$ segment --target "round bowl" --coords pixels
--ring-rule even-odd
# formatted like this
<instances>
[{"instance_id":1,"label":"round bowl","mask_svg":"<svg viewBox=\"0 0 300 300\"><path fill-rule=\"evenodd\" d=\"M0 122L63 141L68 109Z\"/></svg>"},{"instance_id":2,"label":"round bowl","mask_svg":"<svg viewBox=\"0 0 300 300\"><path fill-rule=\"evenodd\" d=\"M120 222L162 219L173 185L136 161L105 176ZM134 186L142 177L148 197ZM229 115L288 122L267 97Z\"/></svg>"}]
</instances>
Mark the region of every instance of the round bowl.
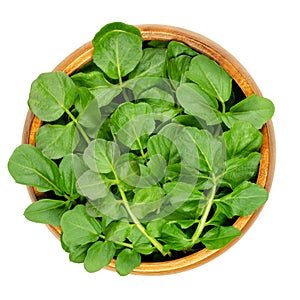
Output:
<instances>
[{"instance_id":1,"label":"round bowl","mask_svg":"<svg viewBox=\"0 0 300 300\"><path fill-rule=\"evenodd\" d=\"M181 28L161 25L138 25L144 40L160 40L167 41L176 40L186 44L198 52L203 54L209 57L222 66L238 85L247 97L253 94L262 95L258 87L245 68L228 52L216 43L201 35ZM174 273L190 269L201 265L209 261L218 256L231 247L249 228L257 218L262 208L247 217L239 217L233 225L242 231L242 235L234 240L226 246L217 250L212 250L204 249L193 254L181 258L163 262L144 262L138 267L133 270L132 274L149 275L157 275ZM257 183L263 187L269 192L270 190L273 178L275 165L275 137L272 122L271 120L262 126L263 141L261 152L262 157L258 174ZM73 73L79 68L92 60L93 47L91 42L88 42L65 58L53 71L62 71L69 75ZM42 123L33 113L29 111L26 118L23 134L22 143L27 143L35 145L35 141L36 133ZM34 187L28 187L28 192L33 202L43 197L43 194L38 192ZM48 227L55 236L59 239L61 232L61 228L48 225ZM115 270L115 260L112 260L107 269Z\"/></svg>"}]
</instances>

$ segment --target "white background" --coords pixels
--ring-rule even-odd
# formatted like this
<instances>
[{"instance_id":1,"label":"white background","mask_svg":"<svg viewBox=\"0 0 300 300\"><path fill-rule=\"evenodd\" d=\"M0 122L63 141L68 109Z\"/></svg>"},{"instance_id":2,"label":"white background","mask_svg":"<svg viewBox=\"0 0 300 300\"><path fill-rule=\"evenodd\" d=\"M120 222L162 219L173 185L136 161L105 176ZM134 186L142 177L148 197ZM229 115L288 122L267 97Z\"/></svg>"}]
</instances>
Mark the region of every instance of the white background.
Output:
<instances>
[{"instance_id":1,"label":"white background","mask_svg":"<svg viewBox=\"0 0 300 300\"><path fill-rule=\"evenodd\" d=\"M299 234L300 213L299 184L299 119L300 53L299 30L300 26L298 1L287 0L217 1L162 1L129 1L55 0L49 1L12 0L1 1L0 8L0 68L1 125L0 169L1 195L0 220L1 224L0 269L1 276L0 299L103 299L107 297L114 299L272 299L300 299L299 282L300 259ZM14 148L20 144L23 125L27 109L27 100L30 84L40 73L51 70L72 51L93 38L94 34L105 24L114 21L121 21L132 24L154 23L178 26L200 33L220 44L243 64L255 80L265 97L272 99L277 109L273 119L277 142L277 159L275 176L269 200L256 222L242 239L224 254L205 265L189 271L173 275L152 277L134 276L120 277L116 273L105 270L92 274L85 272L82 265L70 263L67 255L44 225L29 222L22 215L30 200L25 187L15 184L7 170L7 162Z\"/></svg>"}]
</instances>

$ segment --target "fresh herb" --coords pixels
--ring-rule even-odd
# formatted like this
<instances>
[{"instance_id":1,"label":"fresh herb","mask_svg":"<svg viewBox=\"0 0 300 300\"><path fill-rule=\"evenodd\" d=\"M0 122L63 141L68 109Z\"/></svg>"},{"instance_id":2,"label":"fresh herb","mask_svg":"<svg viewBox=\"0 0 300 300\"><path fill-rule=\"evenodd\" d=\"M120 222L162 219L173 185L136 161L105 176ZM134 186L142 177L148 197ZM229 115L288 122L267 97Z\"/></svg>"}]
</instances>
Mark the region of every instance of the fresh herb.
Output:
<instances>
[{"instance_id":1,"label":"fresh herb","mask_svg":"<svg viewBox=\"0 0 300 300\"><path fill-rule=\"evenodd\" d=\"M143 261L167 260L189 254L204 248L213 249L222 248L242 233L234 225L236 217L250 215L261 207L268 198L267 191L256 183L261 154L262 135L260 129L273 115L274 107L271 101L256 94L245 98L222 67L204 55L179 42L143 41L140 32L136 27L118 22L106 25L95 35L93 61L69 77L61 71L41 74L32 84L28 102L29 108L43 123L36 135L36 146L22 145L16 148L8 162L8 169L17 183L33 186L45 195L44 199L32 203L24 212L25 217L32 221L62 227L61 245L69 254L70 261L84 264L85 269L90 272L98 271L109 264L116 257L116 270L121 275L127 275Z\"/></svg>"}]
</instances>

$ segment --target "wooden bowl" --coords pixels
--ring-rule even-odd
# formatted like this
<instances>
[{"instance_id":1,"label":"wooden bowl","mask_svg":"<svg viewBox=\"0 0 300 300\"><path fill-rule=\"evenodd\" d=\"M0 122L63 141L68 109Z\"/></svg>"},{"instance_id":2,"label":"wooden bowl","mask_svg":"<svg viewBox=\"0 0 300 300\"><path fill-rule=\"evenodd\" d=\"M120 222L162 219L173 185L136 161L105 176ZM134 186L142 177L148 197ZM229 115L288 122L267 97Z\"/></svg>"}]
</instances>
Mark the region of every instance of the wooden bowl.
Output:
<instances>
[{"instance_id":1,"label":"wooden bowl","mask_svg":"<svg viewBox=\"0 0 300 300\"><path fill-rule=\"evenodd\" d=\"M198 52L208 56L222 66L238 85L246 96L253 94L262 95L257 85L242 65L230 54L216 43L201 35L187 30L171 26L157 25L139 25L138 27L141 31L144 40L161 40L165 41L176 40L186 44ZM133 270L132 274L149 275L157 275L174 273L190 269L203 264L207 262L221 254L233 245L242 235L226 246L217 250L212 250L204 249L193 254L177 259L169 261L152 263L144 262L138 267ZM257 182L268 191L270 191L274 173L275 163L275 137L271 119L262 127L261 131L263 135L263 142L261 150L262 158L260 165ZM80 67L91 61L93 50L92 42L88 42L64 59L53 71L62 71L70 75ZM42 123L33 113L29 111L25 122L22 142L35 145L35 141L36 133ZM249 216L243 217L239 217L233 225L240 230L244 234L257 218L262 208ZM35 201L44 195L39 193L32 187L28 187L28 191L32 200ZM48 225L48 227L55 236L59 238L61 233L61 228ZM115 260L112 261L106 269L115 270Z\"/></svg>"}]
</instances>

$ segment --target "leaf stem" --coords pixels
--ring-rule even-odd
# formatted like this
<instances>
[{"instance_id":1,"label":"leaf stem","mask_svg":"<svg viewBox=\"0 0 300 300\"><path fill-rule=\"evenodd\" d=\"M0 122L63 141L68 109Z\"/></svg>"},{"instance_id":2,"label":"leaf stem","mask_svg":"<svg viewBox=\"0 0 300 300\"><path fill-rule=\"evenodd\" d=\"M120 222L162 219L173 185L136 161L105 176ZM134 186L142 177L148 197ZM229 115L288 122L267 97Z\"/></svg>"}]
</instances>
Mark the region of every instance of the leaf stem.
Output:
<instances>
[{"instance_id":1,"label":"leaf stem","mask_svg":"<svg viewBox=\"0 0 300 300\"><path fill-rule=\"evenodd\" d=\"M222 107L222 112L223 114L227 111L226 110L225 102L221 101Z\"/></svg>"},{"instance_id":2,"label":"leaf stem","mask_svg":"<svg viewBox=\"0 0 300 300\"><path fill-rule=\"evenodd\" d=\"M147 162L147 157L143 149L141 142L139 138L137 138L137 141L139 145L140 151L141 154L144 161Z\"/></svg>"},{"instance_id":3,"label":"leaf stem","mask_svg":"<svg viewBox=\"0 0 300 300\"><path fill-rule=\"evenodd\" d=\"M136 216L132 212L125 193L121 187L119 186L118 186L123 202L123 204L125 208L130 216L133 222L144 236L152 243L163 256L169 255L170 257L170 252L168 252L164 251L163 246L163 245L154 238L148 234L146 230L142 224L140 222Z\"/></svg>"},{"instance_id":4,"label":"leaf stem","mask_svg":"<svg viewBox=\"0 0 300 300\"><path fill-rule=\"evenodd\" d=\"M131 209L125 193L121 186L117 184L122 200L122 204L123 204L125 208L133 222L144 236L153 244L160 253L164 256L168 255L171 256L171 254L168 250L168 252L164 251L163 246L161 243L147 233L146 229L144 227L133 213ZM112 171L117 182L119 181L118 175L117 174L114 168L112 166Z\"/></svg>"},{"instance_id":5,"label":"leaf stem","mask_svg":"<svg viewBox=\"0 0 300 300\"><path fill-rule=\"evenodd\" d=\"M213 204L215 195L216 193L217 185L217 181L215 177L213 179L213 186L211 189L205 210L191 239L191 247L193 247L202 233L204 228L206 224L207 219L209 215L209 213Z\"/></svg>"},{"instance_id":6,"label":"leaf stem","mask_svg":"<svg viewBox=\"0 0 300 300\"><path fill-rule=\"evenodd\" d=\"M71 119L76 125L76 126L80 132L87 144L91 143L90 142L90 140L88 136L82 127L78 122L77 120L70 111L66 108L64 108L65 111Z\"/></svg>"},{"instance_id":7,"label":"leaf stem","mask_svg":"<svg viewBox=\"0 0 300 300\"><path fill-rule=\"evenodd\" d=\"M34 172L47 182L54 188L52 189L56 194L56 192L61 196L65 196L65 193L61 190L59 186L55 185L57 184L51 181L44 175L38 171L39 170L34 169ZM28 168L24 167L26 169L30 169Z\"/></svg>"},{"instance_id":8,"label":"leaf stem","mask_svg":"<svg viewBox=\"0 0 300 300\"><path fill-rule=\"evenodd\" d=\"M68 203L70 203L70 206L73 202L73 201L70 195L69 195L65 193L64 192L63 197L66 198Z\"/></svg>"},{"instance_id":9,"label":"leaf stem","mask_svg":"<svg viewBox=\"0 0 300 300\"><path fill-rule=\"evenodd\" d=\"M133 249L133 245L129 243L117 241L110 241L118 245L123 246L128 248ZM106 240L106 237L104 235L100 234L99 237L105 240Z\"/></svg>"},{"instance_id":10,"label":"leaf stem","mask_svg":"<svg viewBox=\"0 0 300 300\"><path fill-rule=\"evenodd\" d=\"M119 40L117 36L116 43L116 48L115 46L116 53L115 51L116 55L116 66L117 64L118 77L120 86L122 86L122 79L120 66L119 55Z\"/></svg>"}]
</instances>

